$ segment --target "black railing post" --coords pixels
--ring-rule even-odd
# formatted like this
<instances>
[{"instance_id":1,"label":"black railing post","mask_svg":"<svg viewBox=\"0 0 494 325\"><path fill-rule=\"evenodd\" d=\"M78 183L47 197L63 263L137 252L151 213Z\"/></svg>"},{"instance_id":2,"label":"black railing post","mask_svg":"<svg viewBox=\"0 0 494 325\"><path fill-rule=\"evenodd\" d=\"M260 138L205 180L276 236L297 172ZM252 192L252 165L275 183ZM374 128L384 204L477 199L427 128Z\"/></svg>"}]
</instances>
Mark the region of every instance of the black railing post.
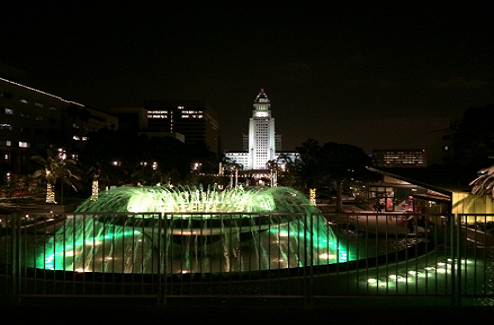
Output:
<instances>
[{"instance_id":1,"label":"black railing post","mask_svg":"<svg viewBox=\"0 0 494 325\"><path fill-rule=\"evenodd\" d=\"M158 249L158 268L157 272L158 278L158 287L157 291L158 295L157 304L160 305L166 305L166 294L165 290L166 286L166 267L167 269L166 260L166 253L164 253L164 248L161 246L165 246L167 233L166 226L166 217L163 213L159 213L158 218L157 229L154 230L158 232L158 241L157 245Z\"/></svg>"},{"instance_id":2,"label":"black railing post","mask_svg":"<svg viewBox=\"0 0 494 325\"><path fill-rule=\"evenodd\" d=\"M15 304L20 304L20 298L19 296L20 292L20 252L20 221L19 214L15 213L10 216L10 223L11 245L11 296L11 302Z\"/></svg>"},{"instance_id":3,"label":"black railing post","mask_svg":"<svg viewBox=\"0 0 494 325\"><path fill-rule=\"evenodd\" d=\"M449 271L451 275L450 283L451 291L451 303L453 307L458 305L457 297L458 299L457 292L458 288L457 287L457 278L455 268L457 256L459 249L460 242L459 237L459 228L460 216L455 214L451 215L451 220L449 224L450 228L449 240L448 243L450 246L450 255L452 262L450 265Z\"/></svg>"},{"instance_id":4,"label":"black railing post","mask_svg":"<svg viewBox=\"0 0 494 325\"><path fill-rule=\"evenodd\" d=\"M304 219L304 246L305 250L304 273L305 300L305 305L312 306L314 305L314 301L313 297L314 293L313 268L313 236L314 238L313 229L313 217L312 213L306 213ZM310 236L309 240L308 240L307 236ZM310 220L307 219L310 218Z\"/></svg>"},{"instance_id":5,"label":"black railing post","mask_svg":"<svg viewBox=\"0 0 494 325\"><path fill-rule=\"evenodd\" d=\"M457 215L456 234L456 259L452 259L452 267L455 271L454 275L455 287L456 287L454 305L459 307L461 304L461 285L462 281L461 264L461 223L462 215Z\"/></svg>"}]
</instances>

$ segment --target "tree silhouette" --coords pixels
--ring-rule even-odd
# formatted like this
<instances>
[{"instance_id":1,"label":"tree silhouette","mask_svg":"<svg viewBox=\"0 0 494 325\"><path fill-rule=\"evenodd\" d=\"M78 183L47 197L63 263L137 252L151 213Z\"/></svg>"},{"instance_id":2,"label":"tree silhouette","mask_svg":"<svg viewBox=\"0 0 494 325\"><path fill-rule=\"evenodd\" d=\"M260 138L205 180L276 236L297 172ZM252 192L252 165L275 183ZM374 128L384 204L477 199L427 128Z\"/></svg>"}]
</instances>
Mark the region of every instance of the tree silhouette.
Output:
<instances>
[{"instance_id":1,"label":"tree silhouette","mask_svg":"<svg viewBox=\"0 0 494 325\"><path fill-rule=\"evenodd\" d=\"M357 181L364 181L370 179L371 174L366 167L371 165L371 160L369 156L365 154L361 148L346 144L340 144L332 142L328 142L323 145L321 152L321 169L326 178L326 182L331 182L336 191L336 212L343 212L342 196L344 188L348 188Z\"/></svg>"},{"instance_id":2,"label":"tree silhouette","mask_svg":"<svg viewBox=\"0 0 494 325\"><path fill-rule=\"evenodd\" d=\"M41 169L34 171L33 178L46 183L46 203L57 203L55 199L55 186L58 179L61 179L62 183L62 190L63 188L63 184L67 184L76 191L82 188L80 181L81 177L77 168L77 162L71 159L67 159L59 152L51 148L48 148L46 157L38 155L31 157L32 160L43 166ZM62 205L63 203L63 193L62 195Z\"/></svg>"},{"instance_id":3,"label":"tree silhouette","mask_svg":"<svg viewBox=\"0 0 494 325\"><path fill-rule=\"evenodd\" d=\"M342 195L345 188L358 181L364 181L370 179L372 174L367 170L366 166L370 166L371 160L369 156L364 153L362 149L351 145L329 142L320 147L318 140L310 139L297 148L299 158L292 162L288 162L290 172L294 179L294 187L306 192L322 187L331 187L336 193L336 212L343 212Z\"/></svg>"}]
</instances>

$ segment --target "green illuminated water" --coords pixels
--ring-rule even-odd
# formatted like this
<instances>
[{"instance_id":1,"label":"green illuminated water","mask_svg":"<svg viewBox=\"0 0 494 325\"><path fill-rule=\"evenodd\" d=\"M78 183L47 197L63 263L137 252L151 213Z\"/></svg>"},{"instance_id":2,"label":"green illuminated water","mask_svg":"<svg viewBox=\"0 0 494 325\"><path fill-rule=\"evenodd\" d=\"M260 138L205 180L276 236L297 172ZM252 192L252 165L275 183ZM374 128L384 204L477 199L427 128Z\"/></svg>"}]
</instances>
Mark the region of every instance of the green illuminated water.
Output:
<instances>
[{"instance_id":1,"label":"green illuminated water","mask_svg":"<svg viewBox=\"0 0 494 325\"><path fill-rule=\"evenodd\" d=\"M309 205L308 199L298 191L287 187L231 188L221 191L216 188L178 186L173 188L163 187L122 187L101 193L97 201L87 200L78 207L75 214L67 220L65 225L47 245L37 259L36 266L47 269L92 272L152 273L163 267L170 273L202 273L235 272L300 267L310 263L319 264L346 262L349 258L346 250L339 244L324 218L310 213L318 213L317 208Z\"/></svg>"}]
</instances>

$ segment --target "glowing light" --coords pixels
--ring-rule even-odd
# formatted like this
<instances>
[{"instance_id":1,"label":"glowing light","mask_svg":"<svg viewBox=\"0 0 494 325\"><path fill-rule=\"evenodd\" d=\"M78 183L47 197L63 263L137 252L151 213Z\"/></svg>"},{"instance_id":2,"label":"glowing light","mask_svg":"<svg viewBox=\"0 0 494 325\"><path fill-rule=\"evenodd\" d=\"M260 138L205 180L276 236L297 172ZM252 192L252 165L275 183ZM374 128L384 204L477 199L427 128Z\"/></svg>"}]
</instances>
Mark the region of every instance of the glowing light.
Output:
<instances>
[{"instance_id":1,"label":"glowing light","mask_svg":"<svg viewBox=\"0 0 494 325\"><path fill-rule=\"evenodd\" d=\"M220 191L215 187L207 190L197 187L176 186L172 188L164 187L123 187L101 192L97 202L88 199L76 210L85 214L96 212L122 213L131 211L139 213L130 217L136 219L145 218L153 224L152 219L163 215L172 220L191 220L200 225L205 220L219 221L225 219L217 224L229 231L255 232L261 230L269 230L270 242L281 248L281 255L269 260L269 253L264 258L269 262L286 264L290 267L295 263L303 267L305 259L301 259L298 253L283 251L282 245L297 243L312 246L313 256L318 257L313 262L322 264L341 263L349 261L349 255L345 248L340 246L331 228L326 226L326 220L318 216L314 217L313 226L309 227L304 218L308 212L316 212L317 209L309 205L307 198L293 189L281 187L249 188L245 189L241 186ZM100 227L107 221L106 216L100 219L86 219L85 223L78 223L84 219L68 215L68 220L76 225L72 233L65 235L61 232L57 235L60 240L53 243L56 257L42 255L43 263L36 264L48 269L67 270L82 270L86 272L94 267L99 270L106 270L115 258L104 253L121 254L112 250L115 245L143 245L138 247L144 247L142 238L123 239L119 241L120 237L139 235L150 230L134 230L117 223L109 222L110 227L106 228ZM207 233L208 228L190 228L186 226L180 235L195 239L197 234ZM287 216L269 215L268 220L262 212L278 212ZM196 272L192 270L174 270L183 273ZM238 258L237 254L228 253L229 258ZM234 214L219 215L223 212L238 212ZM92 266L91 261L96 261L102 265ZM121 255L121 260L127 260L127 256ZM72 224L64 230L71 230ZM197 215L189 212L201 212ZM124 272L133 272L132 268ZM259 225L256 220L263 220ZM65 245L66 240L72 245ZM95 223L89 225L87 220ZM70 256L74 258L61 258ZM100 247L88 248L100 245Z\"/></svg>"},{"instance_id":2,"label":"glowing light","mask_svg":"<svg viewBox=\"0 0 494 325\"><path fill-rule=\"evenodd\" d=\"M53 187L53 185L49 182L47 182L46 198L45 202L48 203L52 203L56 204L57 203L55 200L55 193ZM47 171L47 175L48 174L51 172Z\"/></svg>"},{"instance_id":3,"label":"glowing light","mask_svg":"<svg viewBox=\"0 0 494 325\"><path fill-rule=\"evenodd\" d=\"M97 241L88 241L90 240L86 241L86 245L92 246L96 246L101 244L101 242Z\"/></svg>"},{"instance_id":4,"label":"glowing light","mask_svg":"<svg viewBox=\"0 0 494 325\"><path fill-rule=\"evenodd\" d=\"M92 185L92 191L91 200L93 201L97 201L98 199L99 187L98 180L93 180Z\"/></svg>"},{"instance_id":5,"label":"glowing light","mask_svg":"<svg viewBox=\"0 0 494 325\"><path fill-rule=\"evenodd\" d=\"M310 201L310 205L315 206L316 206L316 189L314 188L315 189L310 189L309 199Z\"/></svg>"}]
</instances>

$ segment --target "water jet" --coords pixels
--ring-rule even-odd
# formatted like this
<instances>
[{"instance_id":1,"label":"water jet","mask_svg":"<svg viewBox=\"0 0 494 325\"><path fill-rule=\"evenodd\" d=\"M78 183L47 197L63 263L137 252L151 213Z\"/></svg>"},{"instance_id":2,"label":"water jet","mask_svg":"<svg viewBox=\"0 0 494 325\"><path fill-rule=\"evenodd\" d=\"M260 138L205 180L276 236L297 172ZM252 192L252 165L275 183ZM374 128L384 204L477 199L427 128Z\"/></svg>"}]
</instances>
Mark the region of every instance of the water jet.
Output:
<instances>
[{"instance_id":1,"label":"water jet","mask_svg":"<svg viewBox=\"0 0 494 325\"><path fill-rule=\"evenodd\" d=\"M36 262L47 269L92 272L153 273L162 266L172 273L195 273L236 272L301 267L313 261L324 264L346 262L349 257L344 245L337 240L325 218L317 215L318 209L310 205L308 199L301 193L289 187L239 187L220 190L216 187L206 188L199 186L120 187L101 193L97 201L89 199L82 203L43 250Z\"/></svg>"}]
</instances>

